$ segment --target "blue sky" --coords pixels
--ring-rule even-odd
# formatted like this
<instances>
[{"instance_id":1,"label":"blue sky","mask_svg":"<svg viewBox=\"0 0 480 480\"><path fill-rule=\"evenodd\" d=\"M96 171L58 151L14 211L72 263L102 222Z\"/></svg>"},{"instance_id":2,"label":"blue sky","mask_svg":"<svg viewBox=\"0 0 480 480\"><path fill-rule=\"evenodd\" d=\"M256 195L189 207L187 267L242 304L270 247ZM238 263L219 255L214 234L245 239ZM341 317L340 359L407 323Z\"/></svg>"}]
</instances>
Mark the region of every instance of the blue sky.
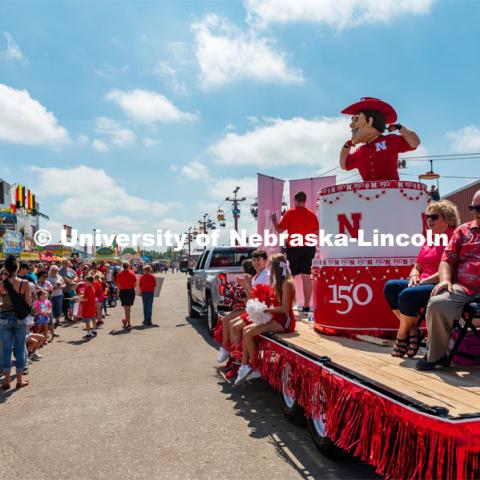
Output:
<instances>
[{"instance_id":1,"label":"blue sky","mask_svg":"<svg viewBox=\"0 0 480 480\"><path fill-rule=\"evenodd\" d=\"M417 131L423 143L417 155L480 152L479 87L480 2L419 0L351 1L278 0L194 1L120 2L108 1L30 2L1 2L0 12L0 176L10 182L20 182L34 189L45 213L51 216L50 226L67 223L85 232L96 226L106 232L150 231L162 227L182 232L207 212L213 216L227 193L239 184L244 195L254 198L257 172L288 179L313 176L337 166L339 146L349 137L348 120L338 111L363 96L381 97L396 107L400 121ZM479 159L436 162L435 169L444 176L480 176ZM443 178L440 185L444 194L474 180ZM405 179L428 169L428 164L410 161ZM253 228L253 219L248 212L249 201L242 208L241 226ZM337 171L339 178L350 176Z\"/></svg>"}]
</instances>

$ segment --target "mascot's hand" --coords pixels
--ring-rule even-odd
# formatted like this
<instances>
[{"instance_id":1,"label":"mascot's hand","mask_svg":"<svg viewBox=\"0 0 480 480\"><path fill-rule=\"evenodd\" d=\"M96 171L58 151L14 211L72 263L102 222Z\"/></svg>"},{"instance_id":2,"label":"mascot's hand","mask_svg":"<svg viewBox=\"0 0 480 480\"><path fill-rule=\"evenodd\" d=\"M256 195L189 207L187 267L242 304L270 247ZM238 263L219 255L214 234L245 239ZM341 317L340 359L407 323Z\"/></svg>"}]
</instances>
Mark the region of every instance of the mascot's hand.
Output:
<instances>
[{"instance_id":1,"label":"mascot's hand","mask_svg":"<svg viewBox=\"0 0 480 480\"><path fill-rule=\"evenodd\" d=\"M392 124L387 127L387 130L390 132L392 132L396 130L401 130L402 126L403 125L396 123L398 124Z\"/></svg>"}]
</instances>

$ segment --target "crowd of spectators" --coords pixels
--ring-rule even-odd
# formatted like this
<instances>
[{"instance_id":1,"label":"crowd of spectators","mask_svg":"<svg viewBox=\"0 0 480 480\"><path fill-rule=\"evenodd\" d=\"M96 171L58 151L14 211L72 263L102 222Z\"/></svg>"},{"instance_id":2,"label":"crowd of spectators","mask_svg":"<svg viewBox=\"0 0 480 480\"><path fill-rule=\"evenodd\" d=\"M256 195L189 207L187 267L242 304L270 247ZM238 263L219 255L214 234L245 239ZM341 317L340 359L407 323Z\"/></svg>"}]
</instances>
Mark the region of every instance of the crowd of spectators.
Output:
<instances>
[{"instance_id":1,"label":"crowd of spectators","mask_svg":"<svg viewBox=\"0 0 480 480\"><path fill-rule=\"evenodd\" d=\"M12 364L16 369L16 387L21 388L29 384L23 377L29 374L28 362L41 360L42 356L39 350L52 343L59 334L58 327L71 325L81 320L85 323L85 334L82 339L87 341L97 336L97 329L102 326L108 313L107 306L116 306L118 284L124 285L118 278L128 271L134 280L133 286L137 285L134 271L143 274L140 280L140 286L144 307L144 325L151 324L153 298L155 287L155 278L151 273L151 266L133 265L132 271L128 262L121 265L117 262L87 262L76 258L47 262L31 262L19 261L13 256L9 256L0 267L0 349L2 388L7 391L11 386L11 374Z\"/></svg>"}]
</instances>

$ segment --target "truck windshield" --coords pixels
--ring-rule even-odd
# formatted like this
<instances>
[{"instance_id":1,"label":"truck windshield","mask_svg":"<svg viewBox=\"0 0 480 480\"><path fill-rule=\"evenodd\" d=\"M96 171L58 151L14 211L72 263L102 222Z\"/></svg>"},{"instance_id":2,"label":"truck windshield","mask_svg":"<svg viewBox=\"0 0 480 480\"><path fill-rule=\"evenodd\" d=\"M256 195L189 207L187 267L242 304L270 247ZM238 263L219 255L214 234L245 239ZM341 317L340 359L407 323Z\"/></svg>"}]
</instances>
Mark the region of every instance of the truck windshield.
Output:
<instances>
[{"instance_id":1,"label":"truck windshield","mask_svg":"<svg viewBox=\"0 0 480 480\"><path fill-rule=\"evenodd\" d=\"M210 268L221 267L241 267L243 260L251 257L253 250L242 250L240 251L231 249L231 250L214 251L211 260L210 264Z\"/></svg>"}]
</instances>

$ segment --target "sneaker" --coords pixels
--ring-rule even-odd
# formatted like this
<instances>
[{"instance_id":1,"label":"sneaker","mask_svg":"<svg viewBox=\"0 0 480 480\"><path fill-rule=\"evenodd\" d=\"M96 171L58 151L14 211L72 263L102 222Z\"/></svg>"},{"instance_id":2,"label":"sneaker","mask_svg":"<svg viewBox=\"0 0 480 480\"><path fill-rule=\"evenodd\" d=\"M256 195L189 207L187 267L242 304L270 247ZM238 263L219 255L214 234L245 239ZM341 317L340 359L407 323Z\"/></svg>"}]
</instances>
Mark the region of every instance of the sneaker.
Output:
<instances>
[{"instance_id":1,"label":"sneaker","mask_svg":"<svg viewBox=\"0 0 480 480\"><path fill-rule=\"evenodd\" d=\"M260 371L256 370L252 370L250 374L249 374L247 378L249 381L254 379L261 378L262 376Z\"/></svg>"},{"instance_id":2,"label":"sneaker","mask_svg":"<svg viewBox=\"0 0 480 480\"><path fill-rule=\"evenodd\" d=\"M222 363L229 359L229 353L225 348L221 347L220 348L218 354L217 361L218 363Z\"/></svg>"},{"instance_id":3,"label":"sneaker","mask_svg":"<svg viewBox=\"0 0 480 480\"><path fill-rule=\"evenodd\" d=\"M427 358L426 356L416 362L415 366L416 370L423 371L431 371L435 370L437 366L447 368L449 367L449 362L446 354L439 359L433 362L428 362Z\"/></svg>"},{"instance_id":4,"label":"sneaker","mask_svg":"<svg viewBox=\"0 0 480 480\"><path fill-rule=\"evenodd\" d=\"M97 335L97 331L96 330L92 330L91 333L95 338Z\"/></svg>"},{"instance_id":5,"label":"sneaker","mask_svg":"<svg viewBox=\"0 0 480 480\"><path fill-rule=\"evenodd\" d=\"M310 313L310 308L309 306L305 306L302 308L302 312L305 313Z\"/></svg>"},{"instance_id":6,"label":"sneaker","mask_svg":"<svg viewBox=\"0 0 480 480\"><path fill-rule=\"evenodd\" d=\"M43 358L43 356L37 352L34 352L31 356L32 360L38 360L42 358Z\"/></svg>"},{"instance_id":7,"label":"sneaker","mask_svg":"<svg viewBox=\"0 0 480 480\"><path fill-rule=\"evenodd\" d=\"M252 368L248 365L241 365L238 371L238 374L236 379L234 383L235 386L239 385L245 381L246 381L249 375L252 371Z\"/></svg>"},{"instance_id":8,"label":"sneaker","mask_svg":"<svg viewBox=\"0 0 480 480\"><path fill-rule=\"evenodd\" d=\"M89 339L93 338L93 335L90 333L88 333L81 338L85 339Z\"/></svg>"}]
</instances>

